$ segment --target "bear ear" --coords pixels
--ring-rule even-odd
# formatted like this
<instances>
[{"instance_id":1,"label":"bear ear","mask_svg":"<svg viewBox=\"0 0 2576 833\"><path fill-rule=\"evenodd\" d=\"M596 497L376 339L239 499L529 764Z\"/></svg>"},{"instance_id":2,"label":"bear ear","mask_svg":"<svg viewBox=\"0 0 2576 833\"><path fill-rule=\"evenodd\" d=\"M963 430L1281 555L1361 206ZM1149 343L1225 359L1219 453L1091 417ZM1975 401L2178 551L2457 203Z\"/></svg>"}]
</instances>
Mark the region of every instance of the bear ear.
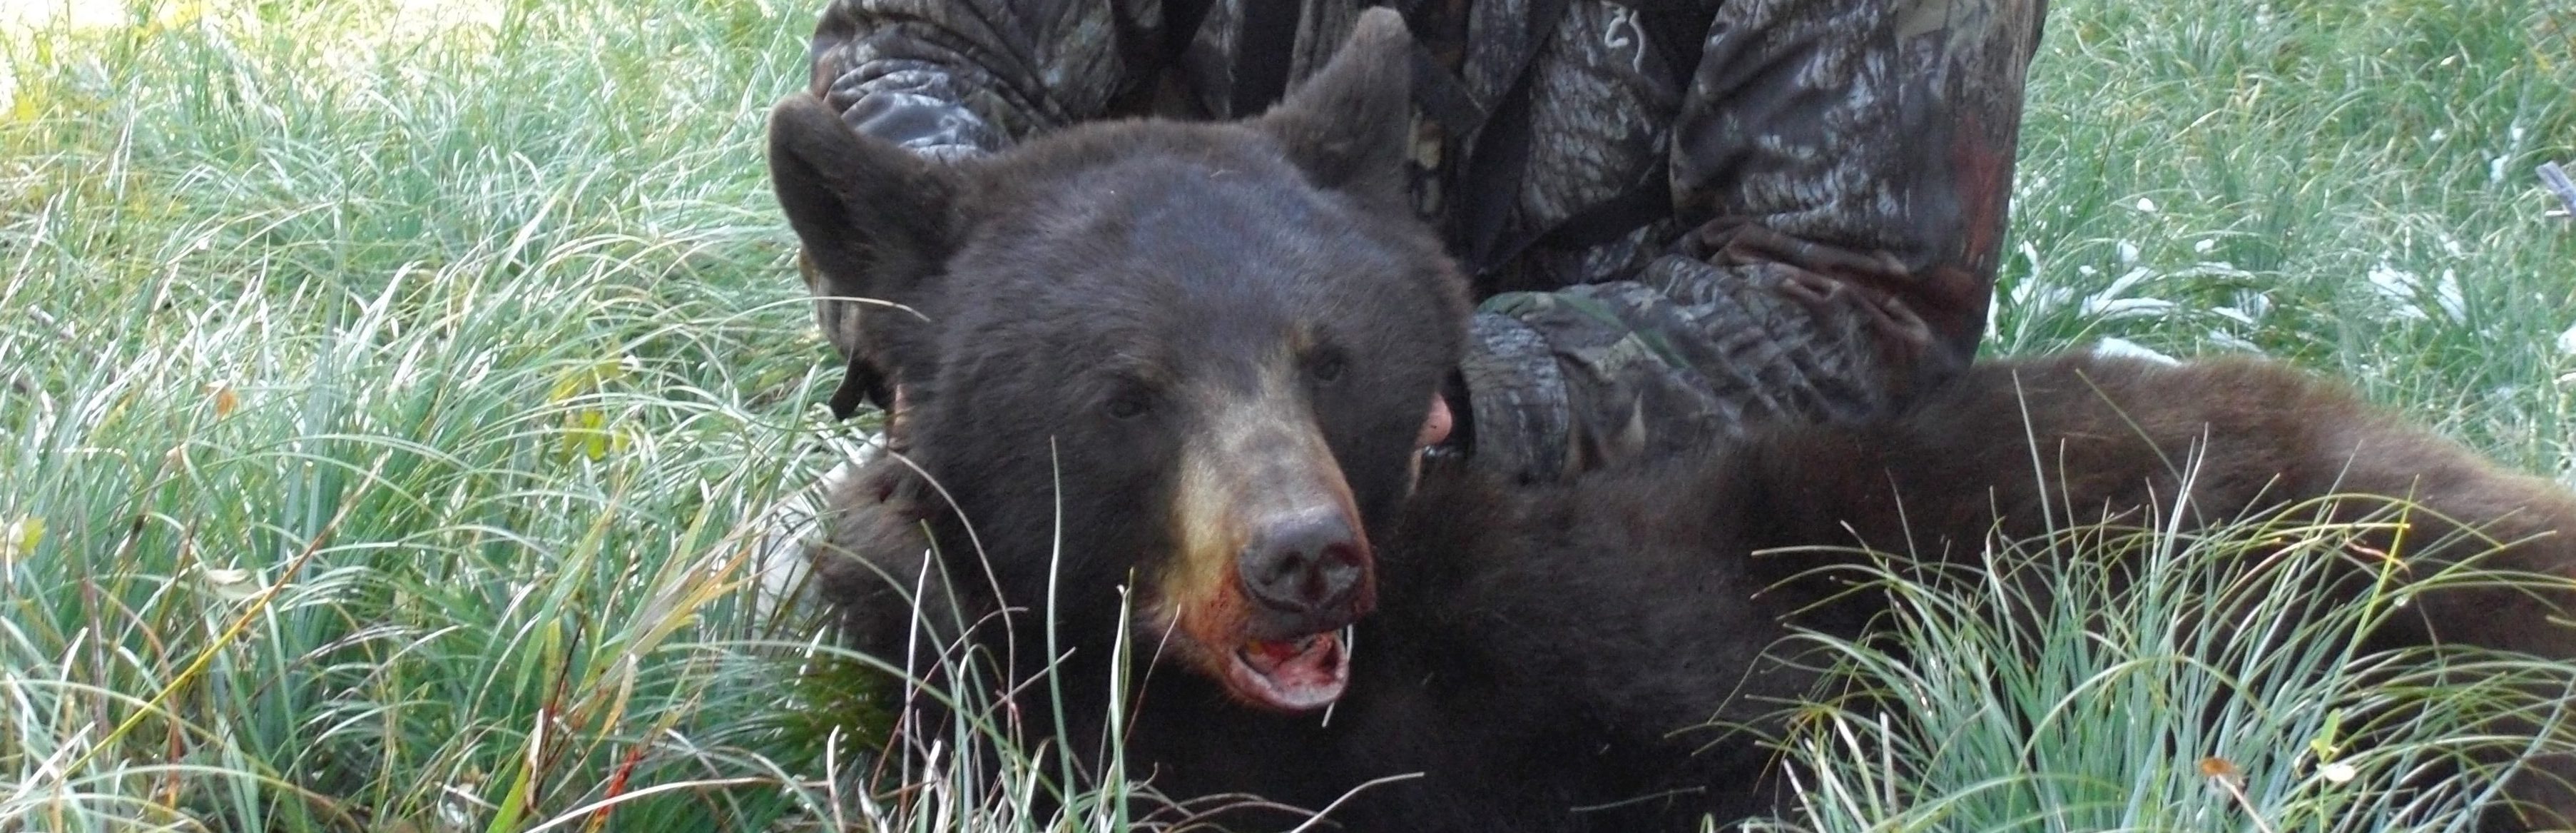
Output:
<instances>
[{"instance_id":1,"label":"bear ear","mask_svg":"<svg viewBox=\"0 0 2576 833\"><path fill-rule=\"evenodd\" d=\"M1382 6L1365 11L1333 59L1252 125L1282 145L1288 157L1320 187L1351 193L1380 206L1400 210L1406 203L1406 162L1409 139L1412 41L1399 13Z\"/></svg>"},{"instance_id":2,"label":"bear ear","mask_svg":"<svg viewBox=\"0 0 2576 833\"><path fill-rule=\"evenodd\" d=\"M950 201L955 190L948 171L895 145L859 134L818 98L800 92L774 106L769 123L769 163L774 192L800 242L807 283L818 298L864 298L896 304L912 301L925 281L940 271L953 246ZM902 308L851 301L817 301L827 336L849 362L847 374L831 402L834 414L846 418L862 399L875 400L880 407L891 406L887 370L899 381L901 367L886 367L888 330L910 314Z\"/></svg>"}]
</instances>

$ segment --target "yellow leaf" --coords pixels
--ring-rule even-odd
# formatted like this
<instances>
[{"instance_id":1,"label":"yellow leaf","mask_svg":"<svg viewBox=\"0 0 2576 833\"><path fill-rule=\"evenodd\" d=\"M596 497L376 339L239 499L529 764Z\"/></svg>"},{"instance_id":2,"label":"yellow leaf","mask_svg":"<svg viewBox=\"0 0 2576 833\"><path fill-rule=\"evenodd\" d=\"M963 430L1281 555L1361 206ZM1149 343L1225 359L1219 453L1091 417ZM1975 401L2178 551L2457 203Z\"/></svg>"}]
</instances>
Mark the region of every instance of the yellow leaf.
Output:
<instances>
[{"instance_id":1,"label":"yellow leaf","mask_svg":"<svg viewBox=\"0 0 2576 833\"><path fill-rule=\"evenodd\" d=\"M566 453L586 457L593 460L601 459L610 449L612 438L610 432L605 429L606 417L603 411L593 408L579 408L566 413L562 443Z\"/></svg>"},{"instance_id":2,"label":"yellow leaf","mask_svg":"<svg viewBox=\"0 0 2576 833\"><path fill-rule=\"evenodd\" d=\"M173 28L194 23L205 15L205 4L200 0L190 0L175 5L163 13L162 24Z\"/></svg>"},{"instance_id":3,"label":"yellow leaf","mask_svg":"<svg viewBox=\"0 0 2576 833\"><path fill-rule=\"evenodd\" d=\"M606 411L595 407L579 407L568 410L564 415L562 445L566 453L597 460L614 451L622 450L627 441L619 432L610 430ZM559 404L603 390L611 383L631 375L638 363L633 357L621 355L562 372L550 392L548 404Z\"/></svg>"},{"instance_id":4,"label":"yellow leaf","mask_svg":"<svg viewBox=\"0 0 2576 833\"><path fill-rule=\"evenodd\" d=\"M148 36L189 26L199 21L204 15L204 3L200 0L188 0L165 7L135 30L137 34Z\"/></svg>"},{"instance_id":5,"label":"yellow leaf","mask_svg":"<svg viewBox=\"0 0 2576 833\"><path fill-rule=\"evenodd\" d=\"M10 522L4 529L0 529L0 563L9 563L30 555L41 540L44 530L43 519L32 516L23 516Z\"/></svg>"},{"instance_id":6,"label":"yellow leaf","mask_svg":"<svg viewBox=\"0 0 2576 833\"><path fill-rule=\"evenodd\" d=\"M20 77L10 68L0 66L0 97L5 97L9 105L6 121L18 123L32 122L43 116L51 97L51 77L40 75ZM38 61L44 60L44 50L40 45ZM39 67L46 66L38 62Z\"/></svg>"},{"instance_id":7,"label":"yellow leaf","mask_svg":"<svg viewBox=\"0 0 2576 833\"><path fill-rule=\"evenodd\" d=\"M246 601L256 597L263 589L250 571L241 569L201 567L201 573L209 588L218 595L232 601Z\"/></svg>"},{"instance_id":8,"label":"yellow leaf","mask_svg":"<svg viewBox=\"0 0 2576 833\"><path fill-rule=\"evenodd\" d=\"M2204 778L2234 780L2240 776L2240 771L2236 765L2224 758L2213 756L2200 759L2199 770Z\"/></svg>"},{"instance_id":9,"label":"yellow leaf","mask_svg":"<svg viewBox=\"0 0 2576 833\"><path fill-rule=\"evenodd\" d=\"M548 402L553 404L603 389L611 382L622 379L630 373L630 368L636 362L630 357L621 356L601 360L590 365L569 370L562 373L550 392Z\"/></svg>"},{"instance_id":10,"label":"yellow leaf","mask_svg":"<svg viewBox=\"0 0 2576 833\"><path fill-rule=\"evenodd\" d=\"M206 391L210 396L217 419L224 418L236 410L239 404L239 397L231 388L221 383L207 385Z\"/></svg>"}]
</instances>

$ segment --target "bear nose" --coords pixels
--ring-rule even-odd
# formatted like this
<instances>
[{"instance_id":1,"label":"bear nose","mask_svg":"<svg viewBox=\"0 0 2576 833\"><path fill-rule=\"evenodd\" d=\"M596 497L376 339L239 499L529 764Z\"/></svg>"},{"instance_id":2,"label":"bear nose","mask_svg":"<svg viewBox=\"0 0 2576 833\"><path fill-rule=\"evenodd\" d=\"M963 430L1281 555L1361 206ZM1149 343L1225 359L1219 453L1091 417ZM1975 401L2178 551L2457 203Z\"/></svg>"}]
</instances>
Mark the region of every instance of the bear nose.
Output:
<instances>
[{"instance_id":1,"label":"bear nose","mask_svg":"<svg viewBox=\"0 0 2576 833\"><path fill-rule=\"evenodd\" d=\"M1367 570L1366 555L1352 526L1340 511L1324 510L1292 514L1263 524L1238 560L1238 572L1246 592L1264 605L1287 613L1308 613L1333 610L1349 604L1362 585Z\"/></svg>"}]
</instances>

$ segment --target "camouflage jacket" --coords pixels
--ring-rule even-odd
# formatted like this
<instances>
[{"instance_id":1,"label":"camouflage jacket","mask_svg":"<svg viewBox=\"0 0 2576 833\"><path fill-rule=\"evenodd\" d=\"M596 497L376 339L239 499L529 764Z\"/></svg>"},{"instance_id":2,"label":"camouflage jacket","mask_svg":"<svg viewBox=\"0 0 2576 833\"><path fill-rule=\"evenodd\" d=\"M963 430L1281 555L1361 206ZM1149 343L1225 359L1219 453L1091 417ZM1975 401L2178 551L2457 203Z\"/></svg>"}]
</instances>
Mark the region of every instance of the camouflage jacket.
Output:
<instances>
[{"instance_id":1,"label":"camouflage jacket","mask_svg":"<svg viewBox=\"0 0 2576 833\"><path fill-rule=\"evenodd\" d=\"M1766 418L1838 419L1878 412L1967 362L1983 329L2003 227L2026 68L2046 9L2042 0L1474 0L1397 0L1417 39L1415 207L1442 231L1484 299L1452 398L1473 463L1535 480L1674 448ZM812 38L810 86L860 129L940 159L986 154L1020 137L1087 119L1145 113L1222 118L1255 112L1328 57L1358 16L1360 0L832 0ZM852 317L827 301L818 314L838 347L855 344ZM818 294L842 294L808 270Z\"/></svg>"}]
</instances>

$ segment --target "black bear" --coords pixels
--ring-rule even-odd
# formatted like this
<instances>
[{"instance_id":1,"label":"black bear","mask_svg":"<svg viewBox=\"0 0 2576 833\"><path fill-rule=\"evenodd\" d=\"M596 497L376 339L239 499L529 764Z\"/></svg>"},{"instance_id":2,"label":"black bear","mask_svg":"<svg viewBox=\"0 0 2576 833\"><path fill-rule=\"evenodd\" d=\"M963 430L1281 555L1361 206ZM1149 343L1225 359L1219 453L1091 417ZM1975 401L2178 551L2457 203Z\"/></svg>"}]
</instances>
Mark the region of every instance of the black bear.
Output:
<instances>
[{"instance_id":1,"label":"black bear","mask_svg":"<svg viewBox=\"0 0 2576 833\"><path fill-rule=\"evenodd\" d=\"M825 595L843 604L862 647L901 647L923 538L938 544L949 637L1004 658L1016 680L1058 674L1023 697L1064 696L1065 748L1093 751L1110 728L1112 679L1146 683L1119 727L1128 768L1174 798L1231 794L1320 809L1372 778L1423 774L1356 794L1329 817L1350 830L1690 829L1763 810L1771 752L1677 730L1760 718L1772 699L1804 695L1816 676L1760 661L1791 624L1852 635L1869 626L1872 605L1811 573L1829 554L1754 559L1756 549L1908 540L1933 557L1972 555L1986 534L2033 534L2073 514L2172 505L2179 489L2208 518L2342 491L2412 498L2487 537L2448 534L2427 514L2401 551L2413 564L2439 564L2509 543L2494 564L2564 580L2575 567L2576 500L2544 482L2502 473L2454 445L2376 415L2341 390L2259 362L2178 366L2071 357L1981 366L1893 416L1860 425L1776 428L1677 458L1543 488L1490 483L1466 471L1423 472L1414 447L1436 384L1459 357L1467 308L1460 277L1401 201L1409 44L1395 14L1366 14L1342 52L1273 112L1238 124L1131 122L1078 126L977 162L940 167L854 133L818 101L791 97L772 113L770 161L778 197L826 291L881 300L861 314L851 382L899 409L898 441L920 473L861 481L833 499L847 511L823 548ZM2443 590L2375 636L2390 645L2445 640L2564 658L2576 655L2576 633L2551 621L2576 595L2554 588ZM2564 813L2565 795L2533 787L2525 795ZM887 502L889 484L942 490ZM1120 663L1121 636L1144 658Z\"/></svg>"}]
</instances>

